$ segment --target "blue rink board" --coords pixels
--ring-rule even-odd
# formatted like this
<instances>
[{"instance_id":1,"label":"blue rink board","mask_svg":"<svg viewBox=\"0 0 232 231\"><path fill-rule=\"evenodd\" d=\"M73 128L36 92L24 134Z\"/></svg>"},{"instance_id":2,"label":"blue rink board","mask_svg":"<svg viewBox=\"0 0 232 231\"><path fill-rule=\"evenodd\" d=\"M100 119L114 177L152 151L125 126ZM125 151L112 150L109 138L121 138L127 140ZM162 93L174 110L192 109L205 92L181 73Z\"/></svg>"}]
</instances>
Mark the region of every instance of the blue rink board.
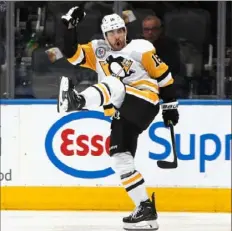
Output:
<instances>
[{"instance_id":1,"label":"blue rink board","mask_svg":"<svg viewBox=\"0 0 232 231\"><path fill-rule=\"evenodd\" d=\"M0 98L0 104L3 105L55 105L57 101L58 100L52 99L3 99L1 100ZM201 105L210 106L214 105L217 106L228 105L232 105L232 100L197 100L193 99L193 100L188 99L186 100L178 100L180 106L181 105L189 105L187 106L196 105Z\"/></svg>"}]
</instances>

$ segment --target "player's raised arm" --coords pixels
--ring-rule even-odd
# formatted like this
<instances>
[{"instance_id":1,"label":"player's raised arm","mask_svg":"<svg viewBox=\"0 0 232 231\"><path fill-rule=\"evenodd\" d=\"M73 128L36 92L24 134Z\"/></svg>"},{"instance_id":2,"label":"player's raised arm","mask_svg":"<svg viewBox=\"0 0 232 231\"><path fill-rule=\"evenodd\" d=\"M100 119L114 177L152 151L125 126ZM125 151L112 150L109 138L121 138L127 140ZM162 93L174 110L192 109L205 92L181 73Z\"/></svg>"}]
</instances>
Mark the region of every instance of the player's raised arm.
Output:
<instances>
[{"instance_id":1,"label":"player's raised arm","mask_svg":"<svg viewBox=\"0 0 232 231\"><path fill-rule=\"evenodd\" d=\"M87 44L82 44L82 45L78 43L78 33L85 33L83 32L78 32L76 31L76 27L84 18L86 14L83 9L84 8L80 7L77 6L72 8L64 15L61 18L65 26L63 35L64 37L64 42L63 51L62 51L64 55L71 64L75 65L79 65L83 67L86 67L91 69L96 70L96 60L93 48L92 47L92 43L90 42Z\"/></svg>"}]
</instances>

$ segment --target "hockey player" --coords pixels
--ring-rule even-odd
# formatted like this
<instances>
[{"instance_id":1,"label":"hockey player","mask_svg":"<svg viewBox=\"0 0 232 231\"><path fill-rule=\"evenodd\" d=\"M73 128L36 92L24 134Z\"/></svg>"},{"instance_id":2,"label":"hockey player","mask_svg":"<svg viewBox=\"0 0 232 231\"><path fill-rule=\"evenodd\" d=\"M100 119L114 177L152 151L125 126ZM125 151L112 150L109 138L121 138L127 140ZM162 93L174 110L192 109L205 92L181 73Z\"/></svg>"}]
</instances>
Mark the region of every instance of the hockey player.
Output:
<instances>
[{"instance_id":1,"label":"hockey player","mask_svg":"<svg viewBox=\"0 0 232 231\"><path fill-rule=\"evenodd\" d=\"M150 200L146 190L144 180L142 175L139 171L135 169L134 158L136 151L138 137L150 124L159 112L159 100L163 99L162 108L162 113L165 125L168 126L169 121L176 125L179 118L175 91L173 83L174 81L167 65L159 59L152 44L145 40L135 40L127 41L127 31L124 21L119 15L115 14L108 15L103 18L101 28L105 40L95 40L83 45L78 44L76 29L77 24L85 17L85 13L80 7L74 7L69 10L67 14L62 16L62 20L66 26L64 37L64 48L63 52L67 59L71 64L92 69L98 73L98 83L78 93L71 81L68 77L62 77L60 83L60 89L58 99L58 112L64 112L77 111L90 108L103 106L105 114L112 117L110 140L110 155L113 163L112 167L120 177L123 186L134 203L136 208L132 214L127 217L123 218L124 225L124 229L129 230L158 230L157 215L154 199Z\"/></svg>"}]
</instances>

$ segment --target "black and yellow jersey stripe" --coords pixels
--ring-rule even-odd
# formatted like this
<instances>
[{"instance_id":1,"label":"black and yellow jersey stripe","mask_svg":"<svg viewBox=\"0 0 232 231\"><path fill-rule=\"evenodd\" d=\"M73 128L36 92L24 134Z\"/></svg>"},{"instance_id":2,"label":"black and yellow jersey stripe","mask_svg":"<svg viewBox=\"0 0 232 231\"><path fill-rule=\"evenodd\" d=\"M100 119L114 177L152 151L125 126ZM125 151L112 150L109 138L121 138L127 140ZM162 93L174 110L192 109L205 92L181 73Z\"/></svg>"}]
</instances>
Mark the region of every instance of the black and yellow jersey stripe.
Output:
<instances>
[{"instance_id":1,"label":"black and yellow jersey stripe","mask_svg":"<svg viewBox=\"0 0 232 231\"><path fill-rule=\"evenodd\" d=\"M96 58L92 44L92 42L87 43L89 44L78 45L75 54L71 57L67 59L71 64L75 65L79 65L82 67L89 68L95 71L96 71Z\"/></svg>"}]
</instances>

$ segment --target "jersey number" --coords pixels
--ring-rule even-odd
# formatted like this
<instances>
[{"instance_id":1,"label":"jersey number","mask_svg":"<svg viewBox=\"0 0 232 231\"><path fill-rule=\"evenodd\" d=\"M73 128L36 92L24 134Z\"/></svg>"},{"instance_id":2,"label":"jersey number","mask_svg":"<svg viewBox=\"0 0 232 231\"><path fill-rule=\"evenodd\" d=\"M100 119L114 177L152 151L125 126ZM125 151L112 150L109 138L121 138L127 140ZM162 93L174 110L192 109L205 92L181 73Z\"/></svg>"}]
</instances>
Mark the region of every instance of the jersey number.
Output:
<instances>
[{"instance_id":1,"label":"jersey number","mask_svg":"<svg viewBox=\"0 0 232 231\"><path fill-rule=\"evenodd\" d=\"M157 56L159 55L152 55L152 59L154 60L156 68L157 67L162 63L162 60Z\"/></svg>"}]
</instances>

